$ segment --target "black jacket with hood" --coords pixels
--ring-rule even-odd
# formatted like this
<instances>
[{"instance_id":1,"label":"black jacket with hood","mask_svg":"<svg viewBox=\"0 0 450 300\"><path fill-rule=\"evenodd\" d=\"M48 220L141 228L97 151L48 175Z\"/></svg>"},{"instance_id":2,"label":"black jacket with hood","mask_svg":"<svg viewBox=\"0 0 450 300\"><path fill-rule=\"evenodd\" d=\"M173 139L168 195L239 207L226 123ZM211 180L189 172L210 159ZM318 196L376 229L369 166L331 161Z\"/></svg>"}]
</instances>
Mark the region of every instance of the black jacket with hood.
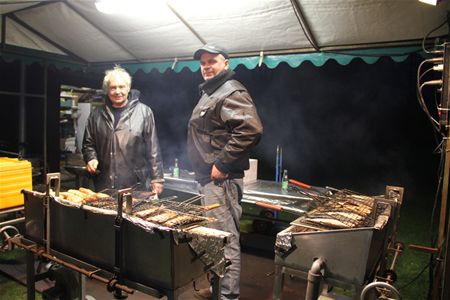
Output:
<instances>
[{"instance_id":1,"label":"black jacket with hood","mask_svg":"<svg viewBox=\"0 0 450 300\"><path fill-rule=\"evenodd\" d=\"M258 143L263 132L263 127L254 104L246 88L239 82L232 79L234 72L230 70L226 70L200 85L202 96L193 111L188 126L188 138L187 147L189 159L196 174L196 179L203 185L211 181L210 176L213 163L222 172L228 174L228 178L242 178L245 170L249 168L249 155L252 148Z\"/></svg>"},{"instance_id":2,"label":"black jacket with hood","mask_svg":"<svg viewBox=\"0 0 450 300\"><path fill-rule=\"evenodd\" d=\"M107 188L120 189L134 186L140 182L139 189L149 189L151 182L163 182L163 166L153 113L149 107L139 101L140 92L136 90L131 90L128 97L128 102L115 129L111 101L106 97L106 104L92 111L88 119L84 135L82 151L84 159L86 163L93 159L97 159L99 163L98 169L100 173L94 177L95 190L99 191Z\"/></svg>"}]
</instances>

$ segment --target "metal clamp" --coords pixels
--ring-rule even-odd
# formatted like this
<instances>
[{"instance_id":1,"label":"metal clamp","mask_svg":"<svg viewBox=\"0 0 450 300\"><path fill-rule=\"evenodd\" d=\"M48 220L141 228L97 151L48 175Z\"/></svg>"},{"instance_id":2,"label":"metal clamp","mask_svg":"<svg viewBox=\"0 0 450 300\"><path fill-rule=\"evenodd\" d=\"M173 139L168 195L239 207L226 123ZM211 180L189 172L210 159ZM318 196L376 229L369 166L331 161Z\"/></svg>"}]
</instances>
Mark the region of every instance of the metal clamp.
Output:
<instances>
[{"instance_id":1,"label":"metal clamp","mask_svg":"<svg viewBox=\"0 0 450 300\"><path fill-rule=\"evenodd\" d=\"M132 210L132 189L130 188L126 188L118 191L118 215L122 215L123 203L123 199L125 198L126 207L125 208L125 213L130 214L131 214Z\"/></svg>"},{"instance_id":2,"label":"metal clamp","mask_svg":"<svg viewBox=\"0 0 450 300\"><path fill-rule=\"evenodd\" d=\"M50 194L52 183L56 184L54 185L55 196L59 196L61 183L60 177L61 179L60 173L47 173L46 176L46 194L44 198L44 205L45 235L44 239L47 253L50 253L51 245L50 230L51 226L50 213L50 201L52 196Z\"/></svg>"},{"instance_id":3,"label":"metal clamp","mask_svg":"<svg viewBox=\"0 0 450 300\"><path fill-rule=\"evenodd\" d=\"M61 183L60 177L61 179L60 173L49 173L47 174L46 175L46 195L48 196L50 195L51 185L52 182L55 181L55 189L54 189L56 197L57 196L59 196L60 190L60 185L61 187L60 181Z\"/></svg>"}]
</instances>

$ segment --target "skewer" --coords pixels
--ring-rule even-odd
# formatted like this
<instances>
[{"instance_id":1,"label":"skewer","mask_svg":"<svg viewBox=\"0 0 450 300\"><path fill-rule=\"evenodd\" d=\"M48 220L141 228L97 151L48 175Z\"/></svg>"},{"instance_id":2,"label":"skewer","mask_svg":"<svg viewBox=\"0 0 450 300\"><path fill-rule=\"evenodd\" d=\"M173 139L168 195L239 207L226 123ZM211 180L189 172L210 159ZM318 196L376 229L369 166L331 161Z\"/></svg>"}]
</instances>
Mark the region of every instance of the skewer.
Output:
<instances>
[{"instance_id":1,"label":"skewer","mask_svg":"<svg viewBox=\"0 0 450 300\"><path fill-rule=\"evenodd\" d=\"M196 195L196 196L190 198L181 202L180 201L180 206L183 205L190 204L197 201L198 200L199 200L204 196L200 195Z\"/></svg>"}]
</instances>

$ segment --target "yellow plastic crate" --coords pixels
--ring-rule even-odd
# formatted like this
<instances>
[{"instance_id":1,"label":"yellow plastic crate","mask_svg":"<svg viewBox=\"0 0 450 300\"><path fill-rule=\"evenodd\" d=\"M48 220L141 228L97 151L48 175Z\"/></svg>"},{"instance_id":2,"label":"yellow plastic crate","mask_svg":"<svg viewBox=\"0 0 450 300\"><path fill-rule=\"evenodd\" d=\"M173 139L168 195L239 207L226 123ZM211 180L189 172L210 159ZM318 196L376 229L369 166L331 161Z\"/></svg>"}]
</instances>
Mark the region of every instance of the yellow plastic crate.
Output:
<instances>
[{"instance_id":1,"label":"yellow plastic crate","mask_svg":"<svg viewBox=\"0 0 450 300\"><path fill-rule=\"evenodd\" d=\"M8 208L23 205L23 196L20 190L25 189L32 190L32 170L31 163L25 160L21 160L14 158L0 157L0 209Z\"/></svg>"}]
</instances>

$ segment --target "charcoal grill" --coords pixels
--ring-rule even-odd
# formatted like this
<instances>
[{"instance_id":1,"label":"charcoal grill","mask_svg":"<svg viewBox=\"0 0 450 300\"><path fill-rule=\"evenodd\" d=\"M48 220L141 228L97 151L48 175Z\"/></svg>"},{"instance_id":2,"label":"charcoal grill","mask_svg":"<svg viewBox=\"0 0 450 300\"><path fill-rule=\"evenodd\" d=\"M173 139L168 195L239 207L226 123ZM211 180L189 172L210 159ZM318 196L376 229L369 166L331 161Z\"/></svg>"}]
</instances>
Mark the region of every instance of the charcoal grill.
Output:
<instances>
[{"instance_id":1,"label":"charcoal grill","mask_svg":"<svg viewBox=\"0 0 450 300\"><path fill-rule=\"evenodd\" d=\"M305 299L317 299L319 295L319 286L322 279L329 285L351 290L355 299L359 299L361 291L367 283L373 280L378 270L384 270L388 244L395 239L396 225L403 196L403 188L387 186L385 196L368 197L346 192L329 197L328 202L322 197L314 209L292 222L291 226L277 234L275 249L275 257L276 273L274 285L274 299L281 299L284 279L285 274L295 275L308 280L308 285ZM345 197L346 193L349 200L362 199L373 206L369 214L363 219L352 220L340 218L335 214L331 214L338 222L311 222L320 218L335 206L328 205L330 201ZM329 226L334 223L335 227Z\"/></svg>"},{"instance_id":2,"label":"charcoal grill","mask_svg":"<svg viewBox=\"0 0 450 300\"><path fill-rule=\"evenodd\" d=\"M85 274L104 273L111 277L111 282L122 284L155 296L167 295L168 299L177 299L181 288L209 271L219 278L223 275L226 264L223 249L228 241L230 233L200 226L200 223L194 226L170 228L159 224L152 224L121 211L127 201L125 197L133 195L127 190L125 194L120 192L115 210L86 205L71 205L57 196L53 197L46 194L27 190L23 190L25 201L25 234L18 243L27 247L45 248L46 257L54 256L60 261L69 261L78 268L85 267L89 270ZM172 209L177 207L185 211L190 210L194 213L200 213L202 209L191 203L185 202L198 196L174 191L167 191L170 195L167 200L161 199L159 202ZM146 199L144 203L130 201L131 206L144 208L156 204ZM214 296L220 295L220 285L215 284ZM179 202L172 201L175 197Z\"/></svg>"}]
</instances>

